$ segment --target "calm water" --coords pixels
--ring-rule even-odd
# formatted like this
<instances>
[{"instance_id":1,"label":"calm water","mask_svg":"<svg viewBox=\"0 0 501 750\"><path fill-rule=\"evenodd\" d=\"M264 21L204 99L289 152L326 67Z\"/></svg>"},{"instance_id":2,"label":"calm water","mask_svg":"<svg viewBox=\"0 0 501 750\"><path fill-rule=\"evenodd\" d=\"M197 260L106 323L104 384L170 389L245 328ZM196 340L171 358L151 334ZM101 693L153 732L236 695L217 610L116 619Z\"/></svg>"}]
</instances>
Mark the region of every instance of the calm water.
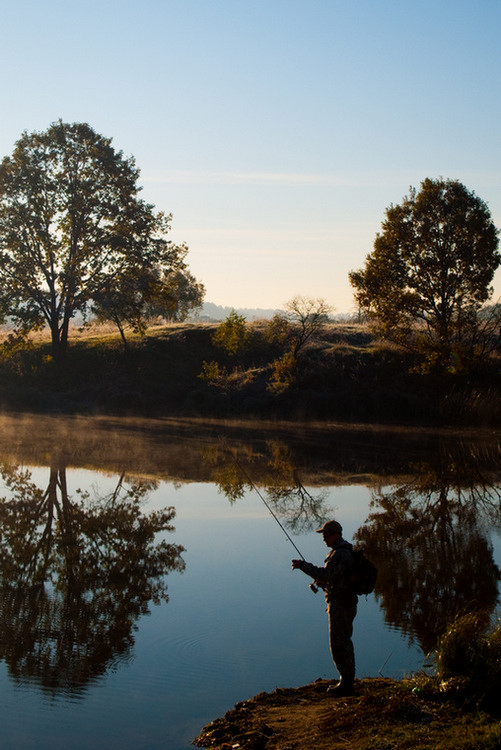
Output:
<instances>
[{"instance_id":1,"label":"calm water","mask_svg":"<svg viewBox=\"0 0 501 750\"><path fill-rule=\"evenodd\" d=\"M337 677L328 651L326 614L322 595L310 592L306 575L289 567L297 552L262 502L261 493L306 559L321 564L327 550L314 530L324 518L335 516L343 523L346 539L360 538L381 568L376 594L360 600L354 635L358 676L400 677L419 669L449 614L476 599L495 609L501 561L498 467L500 451L497 434L452 437L364 431L289 431L217 426L92 422L88 421L40 420L5 423L0 519L2 538L0 561L3 582L0 716L4 746L24 748L164 748L186 750L203 725L260 691Z\"/></svg>"}]
</instances>

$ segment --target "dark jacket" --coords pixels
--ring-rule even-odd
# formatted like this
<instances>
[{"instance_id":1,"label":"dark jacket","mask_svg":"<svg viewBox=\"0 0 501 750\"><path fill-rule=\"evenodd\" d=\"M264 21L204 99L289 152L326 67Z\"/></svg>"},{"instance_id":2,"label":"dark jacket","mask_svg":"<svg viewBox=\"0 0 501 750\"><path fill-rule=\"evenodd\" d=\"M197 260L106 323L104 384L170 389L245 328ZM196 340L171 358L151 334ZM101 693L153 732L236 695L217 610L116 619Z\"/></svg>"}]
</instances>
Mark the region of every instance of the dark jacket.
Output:
<instances>
[{"instance_id":1,"label":"dark jacket","mask_svg":"<svg viewBox=\"0 0 501 750\"><path fill-rule=\"evenodd\" d=\"M342 538L339 543L329 552L326 558L324 567L319 567L304 561L301 566L302 571L320 583L324 590L326 601L338 600L350 607L357 602L358 598L349 586L349 578L353 562L352 545Z\"/></svg>"}]
</instances>

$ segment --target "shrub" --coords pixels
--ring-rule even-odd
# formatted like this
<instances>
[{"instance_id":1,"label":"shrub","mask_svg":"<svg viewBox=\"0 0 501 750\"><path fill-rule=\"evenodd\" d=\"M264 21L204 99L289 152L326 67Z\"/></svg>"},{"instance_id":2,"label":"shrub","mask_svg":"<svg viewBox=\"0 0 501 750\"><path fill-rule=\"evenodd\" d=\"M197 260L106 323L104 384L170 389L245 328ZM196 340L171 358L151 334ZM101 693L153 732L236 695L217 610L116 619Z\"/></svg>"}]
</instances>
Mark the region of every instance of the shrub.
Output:
<instances>
[{"instance_id":1,"label":"shrub","mask_svg":"<svg viewBox=\"0 0 501 750\"><path fill-rule=\"evenodd\" d=\"M203 361L202 370L198 377L206 381L211 381L218 380L224 373L225 375L224 368L222 370L219 365L216 361L206 362L208 361Z\"/></svg>"},{"instance_id":2,"label":"shrub","mask_svg":"<svg viewBox=\"0 0 501 750\"><path fill-rule=\"evenodd\" d=\"M239 354L245 350L249 343L251 335L244 317L240 315L233 309L226 319L217 328L213 336L213 344L217 347L225 350L228 354L233 355Z\"/></svg>"},{"instance_id":3,"label":"shrub","mask_svg":"<svg viewBox=\"0 0 501 750\"><path fill-rule=\"evenodd\" d=\"M446 628L436 647L436 676L431 680L437 684L440 691L467 704L471 704L491 710L499 710L499 694L501 690L501 620L492 618L488 612L480 610L457 616Z\"/></svg>"},{"instance_id":4,"label":"shrub","mask_svg":"<svg viewBox=\"0 0 501 750\"><path fill-rule=\"evenodd\" d=\"M272 363L273 370L273 374L268 387L270 391L279 392L284 391L290 388L295 383L296 368L297 366L296 359L291 351L289 351Z\"/></svg>"}]
</instances>

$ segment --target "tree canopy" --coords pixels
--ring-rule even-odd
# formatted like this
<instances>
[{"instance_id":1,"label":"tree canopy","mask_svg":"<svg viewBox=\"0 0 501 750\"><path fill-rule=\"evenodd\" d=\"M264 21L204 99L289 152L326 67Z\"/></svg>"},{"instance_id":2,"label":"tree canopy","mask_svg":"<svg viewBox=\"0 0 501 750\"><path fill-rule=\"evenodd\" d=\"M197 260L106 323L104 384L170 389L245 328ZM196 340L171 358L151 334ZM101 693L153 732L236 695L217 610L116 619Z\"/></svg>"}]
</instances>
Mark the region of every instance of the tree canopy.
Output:
<instances>
[{"instance_id":1,"label":"tree canopy","mask_svg":"<svg viewBox=\"0 0 501 750\"><path fill-rule=\"evenodd\" d=\"M462 351L469 350L476 338L479 309L492 295L491 281L501 261L498 251L498 231L492 221L487 205L457 180L424 179L419 192L413 187L401 204L387 208L381 232L376 236L373 253L367 256L364 268L350 273L349 277L359 306L371 316L379 333L400 343L425 351L429 360L442 366Z\"/></svg>"},{"instance_id":2,"label":"tree canopy","mask_svg":"<svg viewBox=\"0 0 501 750\"><path fill-rule=\"evenodd\" d=\"M117 314L114 305L124 303L123 321L138 315L142 305L160 291L160 277L186 271L187 246L177 246L166 239L171 218L139 198L138 173L133 157L126 158L112 147L110 139L98 134L86 123L68 124L58 120L44 132L23 133L10 157L5 157L0 166L0 313L14 322L16 335L23 336L31 330L48 326L51 332L53 357L61 360L66 351L70 321L78 312L85 316L93 302L102 307L107 305Z\"/></svg>"}]
</instances>

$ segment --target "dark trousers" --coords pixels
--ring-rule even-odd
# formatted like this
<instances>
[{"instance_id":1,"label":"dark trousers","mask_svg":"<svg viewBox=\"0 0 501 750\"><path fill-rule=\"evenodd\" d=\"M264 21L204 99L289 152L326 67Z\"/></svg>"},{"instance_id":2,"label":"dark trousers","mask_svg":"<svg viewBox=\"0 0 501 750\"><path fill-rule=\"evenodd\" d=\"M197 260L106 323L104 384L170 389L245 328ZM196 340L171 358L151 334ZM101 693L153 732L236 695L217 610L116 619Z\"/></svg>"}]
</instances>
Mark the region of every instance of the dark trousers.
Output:
<instances>
[{"instance_id":1,"label":"dark trousers","mask_svg":"<svg viewBox=\"0 0 501 750\"><path fill-rule=\"evenodd\" d=\"M357 612L357 605L345 606L338 600L334 599L328 603L327 609L329 620L329 634L331 654L335 665L341 677L347 680L353 680L355 675L355 660L353 644L351 639L353 631L353 621Z\"/></svg>"}]
</instances>

